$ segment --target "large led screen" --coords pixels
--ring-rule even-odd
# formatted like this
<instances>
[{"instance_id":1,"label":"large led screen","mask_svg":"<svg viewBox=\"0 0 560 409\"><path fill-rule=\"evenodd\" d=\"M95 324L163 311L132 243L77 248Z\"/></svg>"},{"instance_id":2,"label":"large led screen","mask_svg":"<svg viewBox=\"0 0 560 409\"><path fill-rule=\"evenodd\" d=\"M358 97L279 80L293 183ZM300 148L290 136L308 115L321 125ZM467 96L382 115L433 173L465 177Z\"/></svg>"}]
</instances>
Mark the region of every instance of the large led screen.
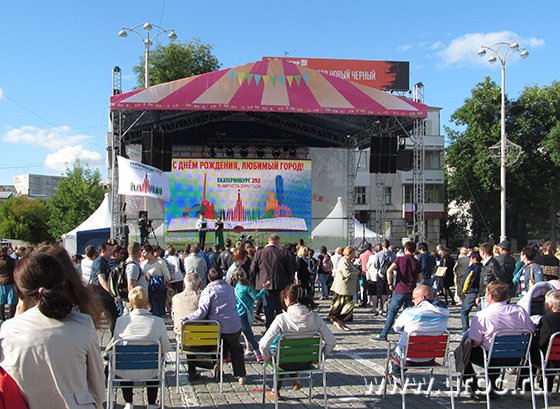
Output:
<instances>
[{"instance_id":1,"label":"large led screen","mask_svg":"<svg viewBox=\"0 0 560 409\"><path fill-rule=\"evenodd\" d=\"M311 160L241 159L220 159L182 158L173 160L169 181L171 198L165 202L164 212L167 231L167 242L192 242L197 240L195 224L200 213L205 215L209 232L213 232L215 220L219 217L224 221L225 236L230 232L252 234L270 232L296 233L302 237L308 237L311 229L311 191L312 183ZM208 234L209 243L213 235Z\"/></svg>"}]
</instances>

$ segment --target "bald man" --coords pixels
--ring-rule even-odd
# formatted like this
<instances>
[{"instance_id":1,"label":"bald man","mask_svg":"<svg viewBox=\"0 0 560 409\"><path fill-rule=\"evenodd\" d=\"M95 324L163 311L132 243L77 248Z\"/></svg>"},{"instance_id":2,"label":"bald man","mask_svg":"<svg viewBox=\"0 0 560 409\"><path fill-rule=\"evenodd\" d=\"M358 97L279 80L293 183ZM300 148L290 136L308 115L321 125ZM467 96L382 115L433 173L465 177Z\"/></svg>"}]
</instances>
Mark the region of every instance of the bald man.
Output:
<instances>
[{"instance_id":1,"label":"bald man","mask_svg":"<svg viewBox=\"0 0 560 409\"><path fill-rule=\"evenodd\" d=\"M420 285L413 290L412 299L414 306L405 309L395 322L393 329L398 333L402 334L393 354L398 363L400 355L405 349L408 336L415 331L430 332L437 334L447 330L449 315L449 309L440 302L434 299L434 295L431 287L424 285ZM390 373L394 375L400 375L400 368L392 359L391 364ZM417 362L421 366L433 360L427 359L406 360L411 363Z\"/></svg>"}]
</instances>

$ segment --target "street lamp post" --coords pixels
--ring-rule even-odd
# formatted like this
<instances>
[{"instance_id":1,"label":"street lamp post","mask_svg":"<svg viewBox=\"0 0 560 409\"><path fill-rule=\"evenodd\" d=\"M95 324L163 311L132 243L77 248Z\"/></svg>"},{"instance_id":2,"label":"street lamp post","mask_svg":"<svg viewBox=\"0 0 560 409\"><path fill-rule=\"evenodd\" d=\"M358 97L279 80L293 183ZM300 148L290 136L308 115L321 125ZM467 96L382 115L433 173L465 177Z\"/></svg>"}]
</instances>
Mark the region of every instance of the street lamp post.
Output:
<instances>
[{"instance_id":1,"label":"street lamp post","mask_svg":"<svg viewBox=\"0 0 560 409\"><path fill-rule=\"evenodd\" d=\"M177 37L174 29L169 30L153 24L146 22L146 23L137 25L137 26L130 28L123 27L118 34L121 38L126 38L130 32L137 34L142 40L144 44L145 48L145 64L144 68L145 72L144 85L146 89L149 85L149 61L150 49L153 42L159 35L165 33L171 42L175 41ZM138 30L141 26L145 31L145 36L143 36ZM156 34L151 36L151 31L155 28L159 30Z\"/></svg>"},{"instance_id":2,"label":"street lamp post","mask_svg":"<svg viewBox=\"0 0 560 409\"><path fill-rule=\"evenodd\" d=\"M507 60L514 54L517 53L524 59L528 57L529 53L526 49L519 50L519 45L517 41L511 42L500 42L496 43L491 46L481 46L478 52L479 56L484 57L488 52L492 55L487 59L491 63L499 61L501 65L501 129L500 152L500 177L501 191L500 204L501 208L500 221L500 241L506 240L506 177L507 155L507 140L505 118L505 69Z\"/></svg>"}]
</instances>

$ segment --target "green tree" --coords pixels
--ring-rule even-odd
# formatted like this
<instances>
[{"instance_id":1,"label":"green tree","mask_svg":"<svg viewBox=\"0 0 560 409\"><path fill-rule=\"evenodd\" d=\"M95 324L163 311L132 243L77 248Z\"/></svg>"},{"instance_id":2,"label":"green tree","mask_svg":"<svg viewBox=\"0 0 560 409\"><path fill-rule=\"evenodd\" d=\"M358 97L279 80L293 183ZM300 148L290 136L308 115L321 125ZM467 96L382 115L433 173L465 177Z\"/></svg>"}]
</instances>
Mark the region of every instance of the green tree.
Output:
<instances>
[{"instance_id":1,"label":"green tree","mask_svg":"<svg viewBox=\"0 0 560 409\"><path fill-rule=\"evenodd\" d=\"M520 145L523 151L521 158L507 169L507 230L509 238L516 238L521 246L530 238L556 238L556 224L549 221L556 220L559 206L556 190L559 180L560 165L554 162L554 145L551 141L558 137L560 110L557 103L559 96L558 83L548 87L527 87L517 100L506 100L506 126L508 139ZM473 238L478 242L491 238L497 239L499 235L500 195L499 165L491 159L488 148L500 141L500 88L487 77L484 82L477 84L463 106L453 113L452 120L458 129L446 128L449 144L446 150L446 167L449 199L467 207L469 215L472 219Z\"/></svg>"},{"instance_id":2,"label":"green tree","mask_svg":"<svg viewBox=\"0 0 560 409\"><path fill-rule=\"evenodd\" d=\"M101 184L101 176L98 170L90 170L87 166L83 167L77 160L72 169L66 169L66 177L62 179L56 190L55 194L50 198L47 204L50 211L50 218L48 222L48 229L50 234L55 238L60 238L62 234L66 233L75 228L84 221L98 208L104 197L105 190Z\"/></svg>"},{"instance_id":3,"label":"green tree","mask_svg":"<svg viewBox=\"0 0 560 409\"><path fill-rule=\"evenodd\" d=\"M49 211L44 201L39 199L30 199L25 196L15 196L0 204L0 236L11 239L26 241L32 243L38 243L53 240L47 229L47 223L49 219Z\"/></svg>"},{"instance_id":4,"label":"green tree","mask_svg":"<svg viewBox=\"0 0 560 409\"><path fill-rule=\"evenodd\" d=\"M149 84L154 85L188 77L201 74L219 69L221 65L216 57L212 53L212 46L201 42L199 38L194 38L193 40L185 43L173 43L166 46L159 45L150 53L149 62ZM139 65L135 66L132 70L137 74L138 86L144 87L144 67L145 57L141 56Z\"/></svg>"}]
</instances>

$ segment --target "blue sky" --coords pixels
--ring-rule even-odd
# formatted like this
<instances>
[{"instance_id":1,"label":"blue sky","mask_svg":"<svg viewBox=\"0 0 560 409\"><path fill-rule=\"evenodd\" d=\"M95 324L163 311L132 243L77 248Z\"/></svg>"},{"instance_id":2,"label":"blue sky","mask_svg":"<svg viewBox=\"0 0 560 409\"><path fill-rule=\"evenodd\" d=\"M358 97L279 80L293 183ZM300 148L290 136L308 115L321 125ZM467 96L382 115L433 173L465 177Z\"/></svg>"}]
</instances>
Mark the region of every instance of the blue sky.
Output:
<instances>
[{"instance_id":1,"label":"blue sky","mask_svg":"<svg viewBox=\"0 0 560 409\"><path fill-rule=\"evenodd\" d=\"M0 67L0 184L11 184L14 175L29 173L62 174L66 164L78 158L94 167L104 168L106 137L112 66L119 65L123 70L123 88L126 92L137 85L132 71L143 52L143 45L138 37L118 38L117 33L123 25L129 27L148 21L177 31L178 41L187 41L195 37L213 45L214 53L225 68L259 60L264 55L306 57L410 61L411 67L411 85L421 80L425 87L425 103L442 108L442 126L470 94L470 89L487 75L500 82L499 66L491 66L476 54L479 46L515 39L531 53L527 60L512 59L508 62L506 92L515 98L526 85L548 85L557 78L560 49L557 31L560 2L482 1L459 2L438 0L416 1L373 1L287 0L280 2L239 0L235 1L148 0L92 1L67 0L51 1L3 0L1 4L0 22L2 27Z\"/></svg>"}]
</instances>

